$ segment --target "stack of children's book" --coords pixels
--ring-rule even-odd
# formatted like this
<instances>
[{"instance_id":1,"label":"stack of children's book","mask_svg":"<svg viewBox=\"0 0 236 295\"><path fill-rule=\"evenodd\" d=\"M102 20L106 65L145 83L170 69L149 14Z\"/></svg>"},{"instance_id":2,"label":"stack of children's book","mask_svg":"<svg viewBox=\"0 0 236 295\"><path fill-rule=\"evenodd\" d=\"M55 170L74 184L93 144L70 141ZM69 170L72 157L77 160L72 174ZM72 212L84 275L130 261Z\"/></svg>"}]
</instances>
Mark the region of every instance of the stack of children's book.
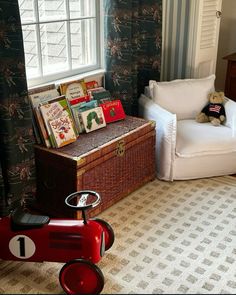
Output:
<instances>
[{"instance_id":1,"label":"stack of children's book","mask_svg":"<svg viewBox=\"0 0 236 295\"><path fill-rule=\"evenodd\" d=\"M90 132L106 126L106 124L116 121L124 119L125 115L121 101L112 97L110 92L103 87L98 85L98 82L94 80L87 82L83 80L75 80L63 83L57 86L53 84L32 89L28 91L33 113L33 124L36 140L38 144L42 144L49 148L59 148L76 141L80 134L86 132Z\"/></svg>"}]
</instances>

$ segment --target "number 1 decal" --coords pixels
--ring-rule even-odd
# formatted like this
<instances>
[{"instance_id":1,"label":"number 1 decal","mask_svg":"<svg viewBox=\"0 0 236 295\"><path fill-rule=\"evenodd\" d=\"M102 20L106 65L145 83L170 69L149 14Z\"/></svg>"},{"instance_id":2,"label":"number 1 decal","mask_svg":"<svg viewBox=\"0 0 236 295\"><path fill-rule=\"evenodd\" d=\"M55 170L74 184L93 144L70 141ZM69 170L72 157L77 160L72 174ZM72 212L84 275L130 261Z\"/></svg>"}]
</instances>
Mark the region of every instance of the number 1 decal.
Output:
<instances>
[{"instance_id":1,"label":"number 1 decal","mask_svg":"<svg viewBox=\"0 0 236 295\"><path fill-rule=\"evenodd\" d=\"M20 257L25 257L25 238L24 237L20 237L16 240L19 241L19 247L20 253Z\"/></svg>"},{"instance_id":2,"label":"number 1 decal","mask_svg":"<svg viewBox=\"0 0 236 295\"><path fill-rule=\"evenodd\" d=\"M25 235L17 235L10 240L9 245L10 252L16 257L22 259L27 259L34 255L36 249L34 241L27 236Z\"/></svg>"}]
</instances>

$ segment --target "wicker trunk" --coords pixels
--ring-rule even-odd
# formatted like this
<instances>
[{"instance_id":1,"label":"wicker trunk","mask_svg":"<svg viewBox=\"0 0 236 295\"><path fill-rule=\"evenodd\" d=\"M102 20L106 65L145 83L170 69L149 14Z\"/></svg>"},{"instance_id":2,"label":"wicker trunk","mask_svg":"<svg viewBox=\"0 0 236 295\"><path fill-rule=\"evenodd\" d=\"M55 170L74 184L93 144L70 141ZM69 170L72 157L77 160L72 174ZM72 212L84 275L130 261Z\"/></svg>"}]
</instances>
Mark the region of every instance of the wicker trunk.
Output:
<instances>
[{"instance_id":1,"label":"wicker trunk","mask_svg":"<svg viewBox=\"0 0 236 295\"><path fill-rule=\"evenodd\" d=\"M105 128L86 134L81 134L76 142L59 149L50 149L37 145L35 147L35 151L37 175L37 198L43 211L53 217L71 217L79 218L80 215L70 209L66 208L64 201L67 195L80 190L93 190L97 192L101 195L102 201L100 205L88 212L89 216L95 216L147 182L155 178L155 123L139 118L127 116L125 120L108 124Z\"/></svg>"}]
</instances>

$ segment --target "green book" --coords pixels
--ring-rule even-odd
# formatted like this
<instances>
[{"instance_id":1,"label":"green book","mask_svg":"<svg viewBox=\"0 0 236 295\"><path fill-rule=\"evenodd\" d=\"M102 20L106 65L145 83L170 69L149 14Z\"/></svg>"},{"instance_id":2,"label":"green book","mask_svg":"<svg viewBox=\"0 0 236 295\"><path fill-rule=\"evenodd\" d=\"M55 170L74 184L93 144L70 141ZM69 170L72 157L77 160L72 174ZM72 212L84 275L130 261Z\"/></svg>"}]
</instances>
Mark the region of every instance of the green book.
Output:
<instances>
[{"instance_id":1,"label":"green book","mask_svg":"<svg viewBox=\"0 0 236 295\"><path fill-rule=\"evenodd\" d=\"M105 102L110 101L112 100L110 91L106 90L102 91L96 91L92 93L93 97L93 99L97 100L98 104L99 105Z\"/></svg>"}]
</instances>

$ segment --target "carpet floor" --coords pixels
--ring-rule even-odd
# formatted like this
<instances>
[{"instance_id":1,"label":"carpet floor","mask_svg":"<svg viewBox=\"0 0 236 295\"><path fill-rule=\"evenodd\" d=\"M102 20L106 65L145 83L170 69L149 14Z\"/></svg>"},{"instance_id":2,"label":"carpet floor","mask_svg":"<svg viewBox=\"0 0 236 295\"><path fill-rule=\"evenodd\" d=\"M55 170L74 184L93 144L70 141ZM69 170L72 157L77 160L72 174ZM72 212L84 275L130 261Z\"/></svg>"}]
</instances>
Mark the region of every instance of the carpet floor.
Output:
<instances>
[{"instance_id":1,"label":"carpet floor","mask_svg":"<svg viewBox=\"0 0 236 295\"><path fill-rule=\"evenodd\" d=\"M229 176L184 181L164 182L157 179L145 185L99 215L99 216L111 224L115 233L115 242L98 264L105 277L105 286L101 294L236 294L236 178ZM0 261L0 294L64 294L58 280L58 275L63 263L36 263L26 262Z\"/></svg>"}]
</instances>

